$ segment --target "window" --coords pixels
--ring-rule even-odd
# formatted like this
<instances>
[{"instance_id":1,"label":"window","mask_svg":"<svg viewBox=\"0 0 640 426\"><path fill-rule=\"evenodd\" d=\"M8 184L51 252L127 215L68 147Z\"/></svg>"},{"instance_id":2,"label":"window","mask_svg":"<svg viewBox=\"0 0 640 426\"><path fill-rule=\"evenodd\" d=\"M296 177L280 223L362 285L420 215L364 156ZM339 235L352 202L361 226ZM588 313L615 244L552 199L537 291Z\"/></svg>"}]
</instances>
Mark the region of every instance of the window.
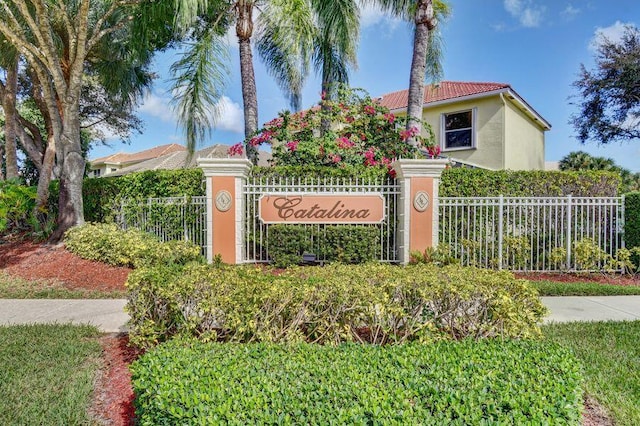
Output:
<instances>
[{"instance_id":1,"label":"window","mask_svg":"<svg viewBox=\"0 0 640 426\"><path fill-rule=\"evenodd\" d=\"M99 177L100 175L101 170L100 169L97 169L93 170L93 176L95 177Z\"/></svg>"},{"instance_id":2,"label":"window","mask_svg":"<svg viewBox=\"0 0 640 426\"><path fill-rule=\"evenodd\" d=\"M474 128L475 110L468 110L454 113L446 113L442 115L442 144L443 150L447 150L466 149L475 147L475 135Z\"/></svg>"}]
</instances>

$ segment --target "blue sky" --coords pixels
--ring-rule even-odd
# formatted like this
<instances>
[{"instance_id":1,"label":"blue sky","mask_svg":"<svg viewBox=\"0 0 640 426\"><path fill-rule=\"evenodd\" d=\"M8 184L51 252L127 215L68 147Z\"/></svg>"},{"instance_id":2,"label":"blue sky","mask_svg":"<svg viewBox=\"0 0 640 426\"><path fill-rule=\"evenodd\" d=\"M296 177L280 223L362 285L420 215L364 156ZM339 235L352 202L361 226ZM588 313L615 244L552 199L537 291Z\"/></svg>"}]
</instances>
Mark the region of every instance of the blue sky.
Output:
<instances>
[{"instance_id":1,"label":"blue sky","mask_svg":"<svg viewBox=\"0 0 640 426\"><path fill-rule=\"evenodd\" d=\"M581 62L588 68L593 68L594 42L600 33L614 39L619 36L625 23L640 26L640 3L636 0L450 0L452 15L441 27L444 44L444 80L508 83L554 127L546 134L546 161L556 161L572 151L583 150L595 155L613 158L619 164L635 172L640 172L640 141L598 147L594 142L583 145L576 141L573 129L569 123L570 115L577 111L570 98L575 92L571 84L577 77ZM412 29L406 23L391 19L370 7L362 10L363 25L358 56L359 66L351 75L351 86L365 89L373 96L407 88L412 44ZM133 152L168 143L183 143L184 139L169 105L170 95L166 90L167 69L175 58L175 53L169 52L158 56L155 63L159 77L140 109L139 116L146 122L143 135L134 135L129 146L113 139L108 147L94 147L89 156L93 158L120 151ZM243 139L243 121L237 45L230 36L231 71L225 95L224 113L209 140L201 145L206 146L216 143L233 144ZM260 122L266 122L288 107L287 101L256 57L256 73ZM304 89L303 106L307 107L319 101L319 80L312 75Z\"/></svg>"}]
</instances>

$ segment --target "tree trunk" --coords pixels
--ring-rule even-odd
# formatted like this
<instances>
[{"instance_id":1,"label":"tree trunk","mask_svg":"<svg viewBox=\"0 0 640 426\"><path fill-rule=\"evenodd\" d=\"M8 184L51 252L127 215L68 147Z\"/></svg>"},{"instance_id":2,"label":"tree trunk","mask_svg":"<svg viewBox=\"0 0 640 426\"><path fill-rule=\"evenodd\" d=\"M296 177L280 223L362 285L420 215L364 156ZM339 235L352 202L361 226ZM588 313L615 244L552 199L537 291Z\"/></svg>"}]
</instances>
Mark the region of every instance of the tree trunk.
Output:
<instances>
[{"instance_id":1,"label":"tree trunk","mask_svg":"<svg viewBox=\"0 0 640 426\"><path fill-rule=\"evenodd\" d=\"M77 96L68 97L63 119L63 130L60 144L57 148L58 163L61 163L61 171L58 210L57 227L50 239L51 243L61 241L66 231L74 226L84 224L84 218L82 189L85 166L85 162L81 148L78 100L80 95L78 91Z\"/></svg>"},{"instance_id":2,"label":"tree trunk","mask_svg":"<svg viewBox=\"0 0 640 426\"><path fill-rule=\"evenodd\" d=\"M417 6L415 20L413 53L410 74L407 113L408 118L407 123L407 130L413 127L418 129L418 134L420 134L422 129L421 121L423 112L424 98L424 82L425 78L427 54L430 32L430 23L433 18L432 0L419 0ZM408 140L412 145L417 146L417 139L412 137Z\"/></svg>"},{"instance_id":3,"label":"tree trunk","mask_svg":"<svg viewBox=\"0 0 640 426\"><path fill-rule=\"evenodd\" d=\"M245 139L249 138L255 134L258 128L258 112L257 93L251 45L251 40L253 29L253 23L252 19L253 5L253 1L238 1L237 6L238 14L236 26L236 32L238 37L239 45L240 66L242 89L244 117L245 131ZM249 144L247 144L247 156L254 164L257 163L257 149Z\"/></svg>"},{"instance_id":4,"label":"tree trunk","mask_svg":"<svg viewBox=\"0 0 640 426\"><path fill-rule=\"evenodd\" d=\"M3 98L3 107L5 114L5 149L6 179L19 178L17 160L16 137L17 116L16 105L18 74L18 62L16 58L15 63L6 68L6 86L5 95Z\"/></svg>"}]
</instances>

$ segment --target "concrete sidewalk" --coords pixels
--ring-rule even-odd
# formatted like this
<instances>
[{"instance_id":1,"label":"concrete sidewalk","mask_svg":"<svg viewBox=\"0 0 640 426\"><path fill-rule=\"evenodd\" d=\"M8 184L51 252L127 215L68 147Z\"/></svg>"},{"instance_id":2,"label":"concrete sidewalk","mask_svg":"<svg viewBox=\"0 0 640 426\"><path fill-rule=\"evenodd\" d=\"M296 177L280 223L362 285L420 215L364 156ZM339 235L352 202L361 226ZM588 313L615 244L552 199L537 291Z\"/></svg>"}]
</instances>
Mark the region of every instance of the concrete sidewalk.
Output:
<instances>
[{"instance_id":1,"label":"concrete sidewalk","mask_svg":"<svg viewBox=\"0 0 640 426\"><path fill-rule=\"evenodd\" d=\"M126 303L124 299L100 300L75 300L29 299L24 300L16 299L0 299L0 325L40 323L87 323L97 326L101 331L110 333L127 331L126 324L129 318L123 309ZM585 297L567 296L569 297L541 297L544 304L552 313L545 319L545 323L554 322L593 321L607 321L640 320L640 296L617 296Z\"/></svg>"},{"instance_id":2,"label":"concrete sidewalk","mask_svg":"<svg viewBox=\"0 0 640 426\"><path fill-rule=\"evenodd\" d=\"M127 331L126 324L129 318L128 314L124 312L124 307L127 301L123 299L99 299L91 300L79 299L75 300L69 299L0 299L0 325L42 323L71 323L78 324L82 323L94 325L103 332L114 333Z\"/></svg>"},{"instance_id":3,"label":"concrete sidewalk","mask_svg":"<svg viewBox=\"0 0 640 426\"><path fill-rule=\"evenodd\" d=\"M549 316L545 319L545 323L552 322L597 321L609 321L640 320L640 296L563 296L559 297L541 297L544 304L551 312Z\"/></svg>"}]
</instances>

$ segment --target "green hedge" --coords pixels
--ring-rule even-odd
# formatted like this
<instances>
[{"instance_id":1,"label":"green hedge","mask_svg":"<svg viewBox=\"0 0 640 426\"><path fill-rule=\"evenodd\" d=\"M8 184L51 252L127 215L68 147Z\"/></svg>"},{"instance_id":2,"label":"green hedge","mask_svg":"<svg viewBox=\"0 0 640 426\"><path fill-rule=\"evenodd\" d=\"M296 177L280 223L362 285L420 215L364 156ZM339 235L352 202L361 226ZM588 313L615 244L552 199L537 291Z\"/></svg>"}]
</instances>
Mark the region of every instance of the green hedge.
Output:
<instances>
[{"instance_id":1,"label":"green hedge","mask_svg":"<svg viewBox=\"0 0 640 426\"><path fill-rule=\"evenodd\" d=\"M184 264L195 261L205 262L200 253L200 247L186 241L176 241L160 242L152 235L133 229L122 231L114 224L86 224L71 228L65 235L65 245L68 250L83 258L120 266L137 267L164 264Z\"/></svg>"},{"instance_id":2,"label":"green hedge","mask_svg":"<svg viewBox=\"0 0 640 426\"><path fill-rule=\"evenodd\" d=\"M493 171L477 169L457 168L451 168L443 172L438 195L445 197L478 197L503 195L508 196L564 196L568 195L579 196L617 196L621 180L620 175L616 173L596 171L565 172L555 171Z\"/></svg>"},{"instance_id":3,"label":"green hedge","mask_svg":"<svg viewBox=\"0 0 640 426\"><path fill-rule=\"evenodd\" d=\"M352 225L329 225L319 228L314 226L292 225L270 225L268 233L267 244L270 257L275 267L285 267L300 264L303 253L313 253L317 255L319 260L327 262L336 262L355 264L376 260L379 256L380 244L380 230L376 227L369 226L365 227Z\"/></svg>"},{"instance_id":4,"label":"green hedge","mask_svg":"<svg viewBox=\"0 0 640 426\"><path fill-rule=\"evenodd\" d=\"M290 178L338 178L336 179L345 178L355 178L367 180L382 181L389 179L387 167L353 167L355 166L335 167L305 166L277 166L273 167L255 167L251 169L251 177L268 178Z\"/></svg>"},{"instance_id":5,"label":"green hedge","mask_svg":"<svg viewBox=\"0 0 640 426\"><path fill-rule=\"evenodd\" d=\"M204 176L201 168L191 169L144 171L118 177L86 178L83 185L84 213L86 222L107 222L113 220L113 213L122 198L130 198L141 199L163 197L192 196L204 196L205 192L203 181ZM57 200L59 191L58 182L54 181L51 186L50 205L53 210L57 209Z\"/></svg>"},{"instance_id":6,"label":"green hedge","mask_svg":"<svg viewBox=\"0 0 640 426\"><path fill-rule=\"evenodd\" d=\"M332 264L322 267L296 267L277 272L255 267L189 265L183 268L162 266L135 270L129 275L127 283L129 301L127 307L130 317L130 339L135 345L148 347L176 336L196 336L204 340L243 342L263 341L270 342L304 341L325 344L356 341L384 344L394 342L493 337L499 336L527 338L541 335L538 325L546 311L535 291L526 281L517 279L510 273L449 265L441 268L425 264L402 267L385 264L372 263L361 265Z\"/></svg>"},{"instance_id":7,"label":"green hedge","mask_svg":"<svg viewBox=\"0 0 640 426\"><path fill-rule=\"evenodd\" d=\"M640 247L640 192L635 192L625 195L625 243L626 247Z\"/></svg>"},{"instance_id":8,"label":"green hedge","mask_svg":"<svg viewBox=\"0 0 640 426\"><path fill-rule=\"evenodd\" d=\"M182 424L410 424L433 425L458 424L578 424L582 407L581 372L580 364L568 350L558 345L539 341L482 341L442 342L430 345L410 344L385 347L348 344L338 346L253 344L249 345L184 342L177 340L161 346L147 353L131 366L137 419L139 425Z\"/></svg>"}]
</instances>

